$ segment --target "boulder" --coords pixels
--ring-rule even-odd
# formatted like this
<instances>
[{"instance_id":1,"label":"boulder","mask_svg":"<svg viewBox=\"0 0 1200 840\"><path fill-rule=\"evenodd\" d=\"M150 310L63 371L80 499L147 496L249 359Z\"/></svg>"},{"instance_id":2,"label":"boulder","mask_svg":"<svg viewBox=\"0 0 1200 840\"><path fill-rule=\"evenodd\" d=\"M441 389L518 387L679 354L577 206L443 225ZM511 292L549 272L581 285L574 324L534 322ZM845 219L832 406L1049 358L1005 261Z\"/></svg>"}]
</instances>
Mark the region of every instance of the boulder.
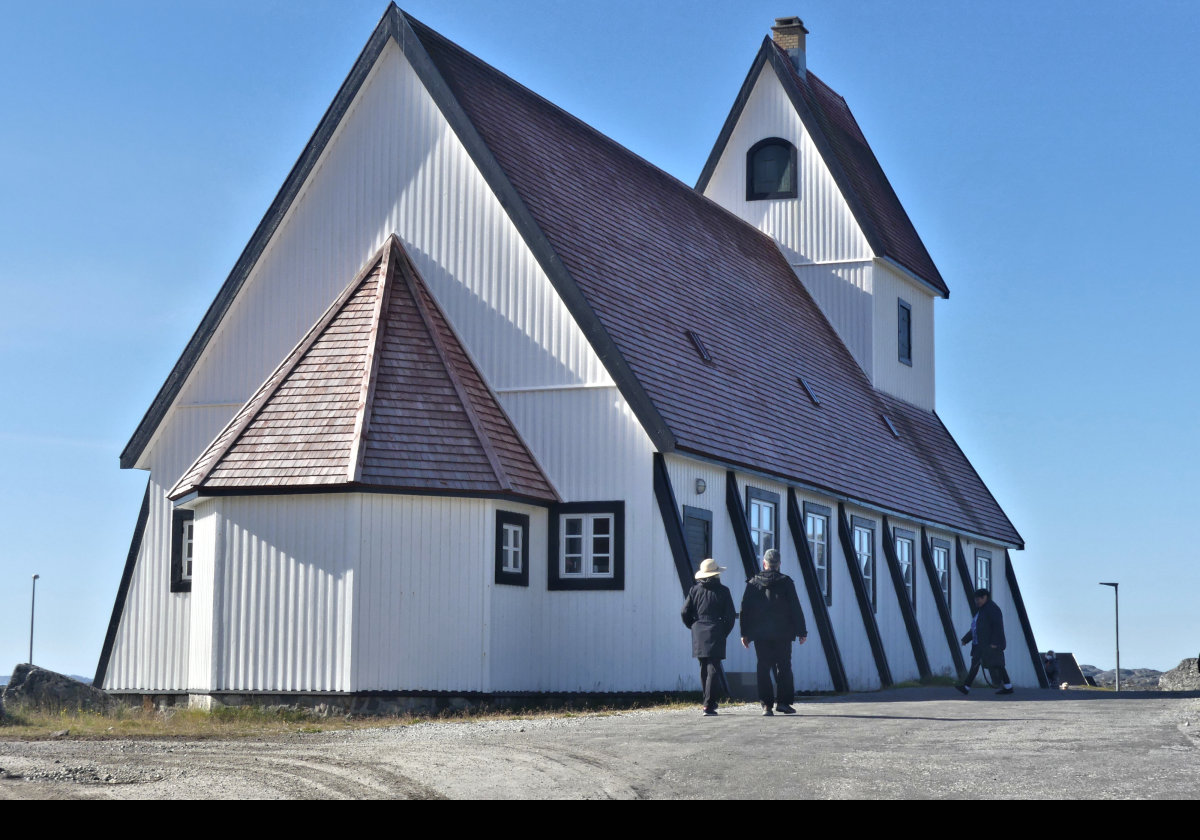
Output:
<instances>
[{"instance_id":1,"label":"boulder","mask_svg":"<svg viewBox=\"0 0 1200 840\"><path fill-rule=\"evenodd\" d=\"M1177 667L1162 674L1159 680L1159 689L1166 691L1200 691L1200 672L1197 668L1198 658L1186 658Z\"/></svg>"},{"instance_id":2,"label":"boulder","mask_svg":"<svg viewBox=\"0 0 1200 840\"><path fill-rule=\"evenodd\" d=\"M10 711L19 708L54 712L83 710L101 712L111 709L118 702L105 692L61 674L26 664L16 666L8 684L0 695L0 707L7 707Z\"/></svg>"}]
</instances>

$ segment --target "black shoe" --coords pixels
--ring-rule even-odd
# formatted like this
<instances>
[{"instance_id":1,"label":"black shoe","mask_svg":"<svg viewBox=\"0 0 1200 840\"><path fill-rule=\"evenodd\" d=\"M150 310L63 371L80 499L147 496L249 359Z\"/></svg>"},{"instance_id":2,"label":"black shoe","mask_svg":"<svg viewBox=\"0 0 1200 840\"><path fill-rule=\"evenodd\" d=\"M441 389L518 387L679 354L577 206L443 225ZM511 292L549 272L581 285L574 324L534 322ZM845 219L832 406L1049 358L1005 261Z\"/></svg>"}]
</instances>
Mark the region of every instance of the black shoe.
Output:
<instances>
[{"instance_id":1,"label":"black shoe","mask_svg":"<svg viewBox=\"0 0 1200 840\"><path fill-rule=\"evenodd\" d=\"M953 687L964 696L969 695L969 690L964 684L958 684Z\"/></svg>"},{"instance_id":2,"label":"black shoe","mask_svg":"<svg viewBox=\"0 0 1200 840\"><path fill-rule=\"evenodd\" d=\"M998 695L1010 695L1014 693L1014 688L1003 688L995 692Z\"/></svg>"},{"instance_id":3,"label":"black shoe","mask_svg":"<svg viewBox=\"0 0 1200 840\"><path fill-rule=\"evenodd\" d=\"M762 716L772 716L775 715L770 706L764 706L762 712Z\"/></svg>"},{"instance_id":4,"label":"black shoe","mask_svg":"<svg viewBox=\"0 0 1200 840\"><path fill-rule=\"evenodd\" d=\"M791 705L787 704L776 704L775 710L781 713L787 715L791 715L796 713L796 711Z\"/></svg>"},{"instance_id":5,"label":"black shoe","mask_svg":"<svg viewBox=\"0 0 1200 840\"><path fill-rule=\"evenodd\" d=\"M701 710L703 716L716 716L719 714L715 708L705 708Z\"/></svg>"}]
</instances>

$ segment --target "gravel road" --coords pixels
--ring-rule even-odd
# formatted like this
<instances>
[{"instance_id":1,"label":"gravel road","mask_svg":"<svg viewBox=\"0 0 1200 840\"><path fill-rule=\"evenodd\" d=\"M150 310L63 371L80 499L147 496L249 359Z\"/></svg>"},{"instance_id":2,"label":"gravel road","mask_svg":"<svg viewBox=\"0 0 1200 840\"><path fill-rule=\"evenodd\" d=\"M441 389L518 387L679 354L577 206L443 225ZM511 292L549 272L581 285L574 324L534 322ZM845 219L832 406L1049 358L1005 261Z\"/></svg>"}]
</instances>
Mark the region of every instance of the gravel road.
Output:
<instances>
[{"instance_id":1,"label":"gravel road","mask_svg":"<svg viewBox=\"0 0 1200 840\"><path fill-rule=\"evenodd\" d=\"M947 688L899 690L801 701L797 716L762 718L754 705L726 707L717 718L703 718L693 711L637 711L613 715L429 724L383 729L293 735L269 740L108 740L0 741L0 799L463 798L1195 798L1200 795L1200 695L1025 691L1004 699L981 691L964 700Z\"/></svg>"}]
</instances>

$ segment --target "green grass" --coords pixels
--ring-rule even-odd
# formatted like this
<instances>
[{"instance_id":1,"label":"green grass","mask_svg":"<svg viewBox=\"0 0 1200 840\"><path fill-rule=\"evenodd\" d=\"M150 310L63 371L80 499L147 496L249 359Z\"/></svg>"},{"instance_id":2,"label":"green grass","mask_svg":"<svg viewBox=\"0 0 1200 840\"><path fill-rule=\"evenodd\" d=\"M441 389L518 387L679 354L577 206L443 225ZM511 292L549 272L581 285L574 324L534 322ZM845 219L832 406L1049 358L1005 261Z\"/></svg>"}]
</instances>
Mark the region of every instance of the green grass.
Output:
<instances>
[{"instance_id":1,"label":"green grass","mask_svg":"<svg viewBox=\"0 0 1200 840\"><path fill-rule=\"evenodd\" d=\"M698 692L695 700L667 695L618 703L596 699L574 699L527 708L497 708L481 705L466 709L424 714L380 715L321 715L307 710L290 708L219 707L209 711L176 707L161 710L123 705L109 712L66 711L50 712L16 709L0 721L0 740L42 740L65 737L87 739L170 738L195 740L244 738L403 726L427 722L464 722L486 720L516 720L548 717L609 716L636 709L691 709L700 701Z\"/></svg>"}]
</instances>

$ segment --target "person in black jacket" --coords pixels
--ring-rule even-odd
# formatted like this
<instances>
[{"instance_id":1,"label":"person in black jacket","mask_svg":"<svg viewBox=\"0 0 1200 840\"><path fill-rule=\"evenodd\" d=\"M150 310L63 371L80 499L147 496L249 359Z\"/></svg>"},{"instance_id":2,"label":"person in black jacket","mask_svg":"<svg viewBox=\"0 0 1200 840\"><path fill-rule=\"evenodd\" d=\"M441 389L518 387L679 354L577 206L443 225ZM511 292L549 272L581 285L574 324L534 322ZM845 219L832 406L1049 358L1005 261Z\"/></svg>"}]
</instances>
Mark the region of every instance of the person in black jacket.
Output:
<instances>
[{"instance_id":1,"label":"person in black jacket","mask_svg":"<svg viewBox=\"0 0 1200 840\"><path fill-rule=\"evenodd\" d=\"M804 645L807 637L805 618L794 584L790 577L780 573L780 555L777 549L768 549L763 556L763 571L747 582L741 609L741 641L745 648L753 640L757 661L757 686L764 717L773 715L772 706L783 714L794 714L794 680L791 665L791 643L794 638ZM772 689L772 674L776 680Z\"/></svg>"},{"instance_id":2,"label":"person in black jacket","mask_svg":"<svg viewBox=\"0 0 1200 840\"><path fill-rule=\"evenodd\" d=\"M693 656L699 660L701 683L704 697L702 713L707 716L717 715L717 697L723 681L721 662L726 656L726 639L734 627L736 619L735 606L729 589L720 583L719 576L724 569L711 558L704 560L695 576L696 582L689 592L681 611L682 622L691 630L693 651Z\"/></svg>"},{"instance_id":3,"label":"person in black jacket","mask_svg":"<svg viewBox=\"0 0 1200 840\"><path fill-rule=\"evenodd\" d=\"M1005 668L1004 651L1006 644L1001 610L991 599L988 589L980 588L974 592L977 610L972 620L971 630L961 638L962 645L972 643L971 654L972 663L966 681L955 686L961 694L968 694L981 665L1002 681L1003 687L995 693L1007 696L1015 691Z\"/></svg>"}]
</instances>

